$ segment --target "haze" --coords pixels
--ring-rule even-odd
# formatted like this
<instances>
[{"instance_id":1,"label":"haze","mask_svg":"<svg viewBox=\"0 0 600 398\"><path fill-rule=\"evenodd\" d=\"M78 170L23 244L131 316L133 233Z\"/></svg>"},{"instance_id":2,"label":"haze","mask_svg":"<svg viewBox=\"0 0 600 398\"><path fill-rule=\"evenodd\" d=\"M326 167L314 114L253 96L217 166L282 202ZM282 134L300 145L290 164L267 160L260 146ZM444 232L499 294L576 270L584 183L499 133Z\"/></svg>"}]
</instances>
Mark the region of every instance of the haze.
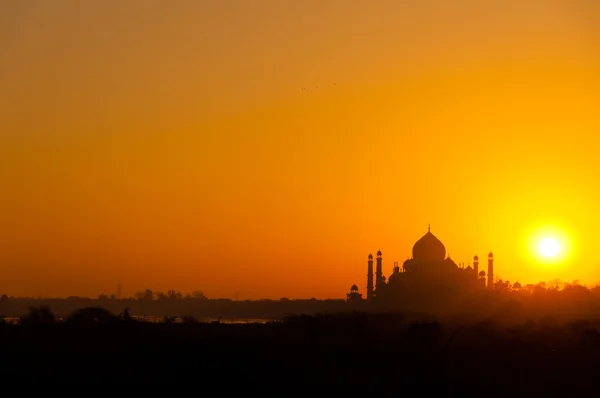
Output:
<instances>
[{"instance_id":1,"label":"haze","mask_svg":"<svg viewBox=\"0 0 600 398\"><path fill-rule=\"evenodd\" d=\"M600 280L599 254L596 241L600 195L597 181L600 116L599 31L600 6L594 1L264 1L46 1L4 0L0 4L0 285L10 295L49 296L90 295L115 292L119 280L127 296L144 289L202 291L209 297L269 298L290 297L343 297L352 282L364 289L367 255L382 249L386 276L395 261L404 261L429 224L457 263L494 251L497 277L524 284L558 278L592 284ZM539 228L557 229L571 241L569 256L552 268L535 261L526 248L529 235Z\"/></svg>"}]
</instances>

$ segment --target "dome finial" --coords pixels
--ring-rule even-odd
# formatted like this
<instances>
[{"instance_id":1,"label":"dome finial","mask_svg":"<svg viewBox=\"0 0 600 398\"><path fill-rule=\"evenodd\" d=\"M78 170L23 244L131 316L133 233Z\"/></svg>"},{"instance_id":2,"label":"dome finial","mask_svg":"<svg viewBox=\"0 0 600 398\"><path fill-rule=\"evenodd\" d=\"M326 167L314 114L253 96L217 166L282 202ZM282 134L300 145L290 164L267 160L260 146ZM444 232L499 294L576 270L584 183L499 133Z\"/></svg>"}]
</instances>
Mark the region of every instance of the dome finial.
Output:
<instances>
[{"instance_id":1,"label":"dome finial","mask_svg":"<svg viewBox=\"0 0 600 398\"><path fill-rule=\"evenodd\" d=\"M430 232L430 224L428 224L428 232Z\"/></svg>"}]
</instances>

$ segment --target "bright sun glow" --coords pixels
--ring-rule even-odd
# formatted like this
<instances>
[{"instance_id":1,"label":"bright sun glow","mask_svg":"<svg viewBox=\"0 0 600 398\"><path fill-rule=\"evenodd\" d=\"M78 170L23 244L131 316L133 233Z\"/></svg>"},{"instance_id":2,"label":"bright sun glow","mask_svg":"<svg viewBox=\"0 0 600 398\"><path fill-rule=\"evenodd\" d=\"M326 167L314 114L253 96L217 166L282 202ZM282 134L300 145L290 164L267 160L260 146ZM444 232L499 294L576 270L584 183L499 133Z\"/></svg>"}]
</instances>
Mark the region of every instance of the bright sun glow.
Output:
<instances>
[{"instance_id":1,"label":"bright sun glow","mask_svg":"<svg viewBox=\"0 0 600 398\"><path fill-rule=\"evenodd\" d=\"M559 254L561 249L560 244L557 240L553 238L548 237L541 240L538 246L538 251L539 249L540 254L546 258L551 258L555 257Z\"/></svg>"},{"instance_id":2,"label":"bright sun glow","mask_svg":"<svg viewBox=\"0 0 600 398\"><path fill-rule=\"evenodd\" d=\"M532 267L536 268L540 271L547 271L568 268L576 253L574 245L576 241L572 228L561 220L550 218L544 218L542 219L532 220L530 224L522 230L521 234L515 236L518 245L522 248L523 260Z\"/></svg>"}]
</instances>

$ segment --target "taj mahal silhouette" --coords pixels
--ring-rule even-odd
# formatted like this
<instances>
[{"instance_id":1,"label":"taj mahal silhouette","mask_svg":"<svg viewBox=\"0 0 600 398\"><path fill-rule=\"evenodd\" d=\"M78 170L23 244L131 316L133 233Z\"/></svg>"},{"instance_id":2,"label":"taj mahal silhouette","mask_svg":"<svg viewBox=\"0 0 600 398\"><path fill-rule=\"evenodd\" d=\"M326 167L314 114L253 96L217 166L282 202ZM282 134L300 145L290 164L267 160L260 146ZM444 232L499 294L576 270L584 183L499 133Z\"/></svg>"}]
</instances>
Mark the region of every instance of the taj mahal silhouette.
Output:
<instances>
[{"instance_id":1,"label":"taj mahal silhouette","mask_svg":"<svg viewBox=\"0 0 600 398\"><path fill-rule=\"evenodd\" d=\"M494 259L492 251L488 255L488 268L487 273L483 270L479 271L479 259L476 254L473 258L473 266L469 265L465 268L464 263L456 264L446 252L445 246L431 231L430 225L427 232L414 245L412 251L412 257L406 260L400 268L399 262L394 262L392 274L386 279L383 273L383 256L380 249L376 254L376 264L375 273L373 266L374 258L372 254L368 254L367 269L367 301L380 300L393 295L395 292L405 289L416 289L420 287L445 286L457 286L462 289L487 288L492 289L494 280ZM363 300L357 285L353 285L347 295L348 300Z\"/></svg>"}]
</instances>

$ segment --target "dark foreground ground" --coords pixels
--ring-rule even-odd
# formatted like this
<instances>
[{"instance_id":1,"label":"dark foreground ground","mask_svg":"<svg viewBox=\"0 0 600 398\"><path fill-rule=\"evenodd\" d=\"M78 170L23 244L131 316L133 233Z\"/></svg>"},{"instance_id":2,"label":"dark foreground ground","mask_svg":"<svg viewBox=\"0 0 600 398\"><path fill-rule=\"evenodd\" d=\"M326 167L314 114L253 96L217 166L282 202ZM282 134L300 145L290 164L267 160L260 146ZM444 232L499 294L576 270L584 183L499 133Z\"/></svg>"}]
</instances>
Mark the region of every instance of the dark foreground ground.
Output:
<instances>
[{"instance_id":1,"label":"dark foreground ground","mask_svg":"<svg viewBox=\"0 0 600 398\"><path fill-rule=\"evenodd\" d=\"M114 384L137 384L145 387L163 384L178 388L189 386L203 395L245 391L286 396L300 393L321 396L319 392L334 391L334 395L363 394L386 396L423 395L430 392L451 393L455 396L556 396L597 395L600 390L600 334L594 321L583 321L560 324L550 318L519 324L499 325L484 321L409 322L402 314L371 314L351 313L332 316L300 316L269 324L247 324L183 323L143 323L115 317L90 316L72 317L63 323L38 315L36 319L24 319L23 325L0 325L0 379L9 384L31 383L36 386L87 384L99 386Z\"/></svg>"}]
</instances>

